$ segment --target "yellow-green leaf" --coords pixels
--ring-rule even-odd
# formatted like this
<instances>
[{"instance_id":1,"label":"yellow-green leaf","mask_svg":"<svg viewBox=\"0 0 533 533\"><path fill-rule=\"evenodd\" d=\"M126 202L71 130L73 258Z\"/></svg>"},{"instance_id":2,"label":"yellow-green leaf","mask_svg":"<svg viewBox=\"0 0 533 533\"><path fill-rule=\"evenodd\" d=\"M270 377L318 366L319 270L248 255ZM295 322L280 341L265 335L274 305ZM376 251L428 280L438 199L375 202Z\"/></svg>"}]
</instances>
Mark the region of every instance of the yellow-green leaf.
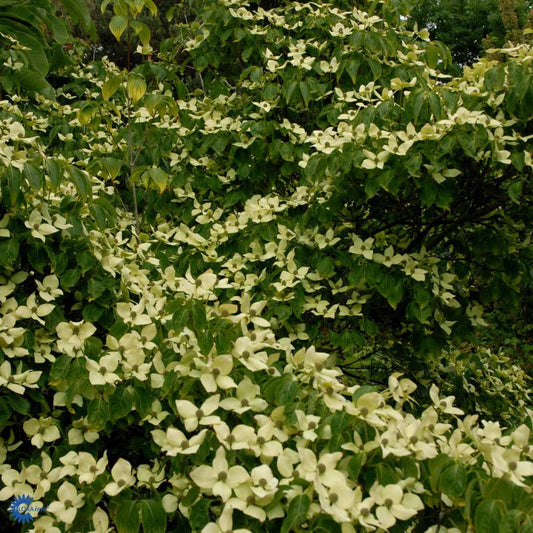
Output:
<instances>
[{"instance_id":1,"label":"yellow-green leaf","mask_svg":"<svg viewBox=\"0 0 533 533\"><path fill-rule=\"evenodd\" d=\"M151 34L149 27L145 24L141 22L135 21L130 24L135 33L139 38L143 45L147 46L150 42Z\"/></svg>"},{"instance_id":2,"label":"yellow-green leaf","mask_svg":"<svg viewBox=\"0 0 533 533\"><path fill-rule=\"evenodd\" d=\"M113 76L104 83L102 87L102 94L105 100L107 100L117 91L120 86L121 82L121 76Z\"/></svg>"},{"instance_id":3,"label":"yellow-green leaf","mask_svg":"<svg viewBox=\"0 0 533 533\"><path fill-rule=\"evenodd\" d=\"M154 16L157 14L157 7L153 0L145 0L144 2L146 7L150 10L151 15Z\"/></svg>"},{"instance_id":4,"label":"yellow-green leaf","mask_svg":"<svg viewBox=\"0 0 533 533\"><path fill-rule=\"evenodd\" d=\"M119 41L123 32L124 32L127 27L128 22L126 17L120 15L116 15L112 17L112 18L109 24L109 28L111 32L115 37Z\"/></svg>"},{"instance_id":5,"label":"yellow-green leaf","mask_svg":"<svg viewBox=\"0 0 533 533\"><path fill-rule=\"evenodd\" d=\"M168 174L160 168L150 168L148 172L152 181L156 184L160 191L160 193L164 191L168 184Z\"/></svg>"},{"instance_id":6,"label":"yellow-green leaf","mask_svg":"<svg viewBox=\"0 0 533 533\"><path fill-rule=\"evenodd\" d=\"M146 84L143 78L136 76L130 76L127 83L127 87L128 97L135 103L145 94L146 90Z\"/></svg>"}]
</instances>

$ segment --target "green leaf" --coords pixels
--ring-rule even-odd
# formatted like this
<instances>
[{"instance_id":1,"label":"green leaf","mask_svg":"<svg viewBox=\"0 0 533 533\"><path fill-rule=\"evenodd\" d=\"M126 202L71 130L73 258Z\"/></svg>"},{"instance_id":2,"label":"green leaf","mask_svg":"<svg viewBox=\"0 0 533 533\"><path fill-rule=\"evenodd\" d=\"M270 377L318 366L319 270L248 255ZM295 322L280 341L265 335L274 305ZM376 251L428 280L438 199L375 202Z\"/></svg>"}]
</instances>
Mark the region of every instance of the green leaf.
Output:
<instances>
[{"instance_id":1,"label":"green leaf","mask_svg":"<svg viewBox=\"0 0 533 533\"><path fill-rule=\"evenodd\" d=\"M61 276L60 281L61 287L67 290L73 288L78 282L81 276L81 271L78 267L74 269L70 269L65 271L63 275Z\"/></svg>"},{"instance_id":2,"label":"green leaf","mask_svg":"<svg viewBox=\"0 0 533 533\"><path fill-rule=\"evenodd\" d=\"M291 82L285 82L282 88L283 95L287 104L290 104L291 97L298 86L298 82L294 81L289 81Z\"/></svg>"},{"instance_id":3,"label":"green leaf","mask_svg":"<svg viewBox=\"0 0 533 533\"><path fill-rule=\"evenodd\" d=\"M347 426L350 418L345 412L341 411L336 413L332 418L330 422L331 429L332 433L341 433Z\"/></svg>"},{"instance_id":4,"label":"green leaf","mask_svg":"<svg viewBox=\"0 0 533 533\"><path fill-rule=\"evenodd\" d=\"M127 27L128 23L127 17L120 15L114 15L111 20L109 24L109 28L111 32L115 37L119 42L121 37L121 36Z\"/></svg>"},{"instance_id":5,"label":"green leaf","mask_svg":"<svg viewBox=\"0 0 533 533\"><path fill-rule=\"evenodd\" d=\"M11 239L3 240L5 239L0 240L0 265L7 266L11 265L17 258L19 253L19 244L16 238L9 238Z\"/></svg>"},{"instance_id":6,"label":"green leaf","mask_svg":"<svg viewBox=\"0 0 533 533\"><path fill-rule=\"evenodd\" d=\"M87 3L77 0L60 0L61 2L72 19L74 24L80 23L84 29L86 29L93 40L96 40L96 31L90 15L89 9Z\"/></svg>"},{"instance_id":7,"label":"green leaf","mask_svg":"<svg viewBox=\"0 0 533 533\"><path fill-rule=\"evenodd\" d=\"M182 503L185 507L190 508L197 499L200 493L200 489L198 486L194 485L187 492L183 498Z\"/></svg>"},{"instance_id":8,"label":"green leaf","mask_svg":"<svg viewBox=\"0 0 533 533\"><path fill-rule=\"evenodd\" d=\"M297 496L291 500L287 512L287 514L282 524L280 533L291 533L302 523L308 519L307 515L310 505L310 499L306 494Z\"/></svg>"},{"instance_id":9,"label":"green leaf","mask_svg":"<svg viewBox=\"0 0 533 533\"><path fill-rule=\"evenodd\" d=\"M376 465L374 474L380 485L396 484L399 479L398 475L392 467L386 464L383 463Z\"/></svg>"},{"instance_id":10,"label":"green leaf","mask_svg":"<svg viewBox=\"0 0 533 533\"><path fill-rule=\"evenodd\" d=\"M436 46L432 43L430 43L427 48L426 53L426 60L427 64L431 69L435 69L436 68L438 64L439 54L439 50L437 46Z\"/></svg>"},{"instance_id":11,"label":"green leaf","mask_svg":"<svg viewBox=\"0 0 533 533\"><path fill-rule=\"evenodd\" d=\"M12 411L7 402L1 401L0 404L0 424L6 424L10 419L12 415Z\"/></svg>"},{"instance_id":12,"label":"green leaf","mask_svg":"<svg viewBox=\"0 0 533 533\"><path fill-rule=\"evenodd\" d=\"M207 498L202 498L192 506L189 520L190 524L193 529L198 531L202 529L210 522L209 511L210 506L212 502Z\"/></svg>"},{"instance_id":13,"label":"green leaf","mask_svg":"<svg viewBox=\"0 0 533 533\"><path fill-rule=\"evenodd\" d=\"M353 456L352 456L348 464L348 469L349 477L352 482L356 483L358 479L363 466L366 462L366 453L359 453Z\"/></svg>"},{"instance_id":14,"label":"green leaf","mask_svg":"<svg viewBox=\"0 0 533 533\"><path fill-rule=\"evenodd\" d=\"M107 100L116 92L121 85L122 81L121 76L113 76L104 82L102 89L102 94L104 99Z\"/></svg>"},{"instance_id":15,"label":"green leaf","mask_svg":"<svg viewBox=\"0 0 533 533\"><path fill-rule=\"evenodd\" d=\"M453 498L458 498L463 495L467 484L467 473L465 467L460 463L456 463L449 466L443 470L439 478L438 486L440 491Z\"/></svg>"},{"instance_id":16,"label":"green leaf","mask_svg":"<svg viewBox=\"0 0 533 533\"><path fill-rule=\"evenodd\" d=\"M477 507L475 513L475 519L474 521L477 531L485 533L498 533L499 529L499 525L502 515L502 513L498 504L495 500L484 499Z\"/></svg>"},{"instance_id":17,"label":"green leaf","mask_svg":"<svg viewBox=\"0 0 533 533\"><path fill-rule=\"evenodd\" d=\"M42 74L25 69L14 71L13 76L20 87L31 91L39 93L52 100L55 98L55 92L51 85L46 80Z\"/></svg>"},{"instance_id":18,"label":"green leaf","mask_svg":"<svg viewBox=\"0 0 533 533\"><path fill-rule=\"evenodd\" d=\"M521 522L523 518L523 513L515 509L513 509L506 512L501 521L499 525L498 533L515 533L526 530L521 529Z\"/></svg>"},{"instance_id":19,"label":"green leaf","mask_svg":"<svg viewBox=\"0 0 533 533\"><path fill-rule=\"evenodd\" d=\"M26 163L24 167L24 172L33 190L37 191L41 189L44 185L44 177L42 171L36 166L30 163Z\"/></svg>"},{"instance_id":20,"label":"green leaf","mask_svg":"<svg viewBox=\"0 0 533 533\"><path fill-rule=\"evenodd\" d=\"M115 518L115 524L119 533L137 533L140 528L140 518L139 514L138 503L134 501L119 501L117 504L117 512Z\"/></svg>"},{"instance_id":21,"label":"green leaf","mask_svg":"<svg viewBox=\"0 0 533 533\"><path fill-rule=\"evenodd\" d=\"M91 193L91 183L87 173L79 169L73 165L70 165L68 171L71 178L78 192L84 201L87 199Z\"/></svg>"},{"instance_id":22,"label":"green leaf","mask_svg":"<svg viewBox=\"0 0 533 533\"><path fill-rule=\"evenodd\" d=\"M65 22L59 19L55 16L51 16L48 18L50 26L52 27L53 36L56 42L60 44L65 44L69 40L70 34L68 27Z\"/></svg>"},{"instance_id":23,"label":"green leaf","mask_svg":"<svg viewBox=\"0 0 533 533\"><path fill-rule=\"evenodd\" d=\"M145 80L141 77L137 75L129 75L127 82L127 93L129 98L135 103L144 96L147 88ZM153 170L158 170L156 169L150 169Z\"/></svg>"},{"instance_id":24,"label":"green leaf","mask_svg":"<svg viewBox=\"0 0 533 533\"><path fill-rule=\"evenodd\" d=\"M505 70L503 65L499 65L486 71L484 77L484 83L487 90L497 92L502 90L505 80Z\"/></svg>"},{"instance_id":25,"label":"green leaf","mask_svg":"<svg viewBox=\"0 0 533 533\"><path fill-rule=\"evenodd\" d=\"M303 81L299 83L299 86L303 101L304 101L305 107L309 107L308 106L310 99L310 95L309 86L305 81L304 83Z\"/></svg>"},{"instance_id":26,"label":"green leaf","mask_svg":"<svg viewBox=\"0 0 533 533\"><path fill-rule=\"evenodd\" d=\"M207 324L207 318L205 308L203 304L195 302L192 308L192 318L194 327L198 333L204 330Z\"/></svg>"},{"instance_id":27,"label":"green leaf","mask_svg":"<svg viewBox=\"0 0 533 533\"><path fill-rule=\"evenodd\" d=\"M335 452L341 450L341 446L345 441L345 435L342 434L346 428L349 421L349 417L345 412L340 412L335 414L332 418L330 423L332 435L329 441L328 446L330 452Z\"/></svg>"},{"instance_id":28,"label":"green leaf","mask_svg":"<svg viewBox=\"0 0 533 533\"><path fill-rule=\"evenodd\" d=\"M520 203L520 198L522 191L522 181L516 181L510 185L507 190L510 199L514 202L518 204Z\"/></svg>"},{"instance_id":29,"label":"green leaf","mask_svg":"<svg viewBox=\"0 0 533 533\"><path fill-rule=\"evenodd\" d=\"M363 318L361 322L361 326L362 328L368 335L373 336L377 335L377 334L379 330L378 325L372 320L367 318Z\"/></svg>"},{"instance_id":30,"label":"green leaf","mask_svg":"<svg viewBox=\"0 0 533 533\"><path fill-rule=\"evenodd\" d=\"M151 179L158 187L160 192L163 192L169 184L169 175L163 170L159 168L150 168L147 172Z\"/></svg>"},{"instance_id":31,"label":"green leaf","mask_svg":"<svg viewBox=\"0 0 533 533\"><path fill-rule=\"evenodd\" d=\"M384 275L381 281L377 287L378 292L387 299L388 303L395 309L398 303L402 300L403 294L403 289L401 281L397 279L394 276L386 274L388 275Z\"/></svg>"},{"instance_id":32,"label":"green leaf","mask_svg":"<svg viewBox=\"0 0 533 533\"><path fill-rule=\"evenodd\" d=\"M103 429L110 418L110 412L108 404L104 400L100 398L96 398L89 403L87 414L87 419L88 423L92 428L99 429Z\"/></svg>"},{"instance_id":33,"label":"green leaf","mask_svg":"<svg viewBox=\"0 0 533 533\"><path fill-rule=\"evenodd\" d=\"M20 414L25 415L29 414L31 405L29 401L21 396L17 394L10 394L7 396L7 400L13 410L14 411Z\"/></svg>"},{"instance_id":34,"label":"green leaf","mask_svg":"<svg viewBox=\"0 0 533 533\"><path fill-rule=\"evenodd\" d=\"M52 158L47 158L46 162L46 166L47 170L53 189L56 190L59 188L61 182L62 176L61 168L57 160Z\"/></svg>"},{"instance_id":35,"label":"green leaf","mask_svg":"<svg viewBox=\"0 0 533 533\"><path fill-rule=\"evenodd\" d=\"M353 59L348 59L345 64L345 69L346 71L349 75L353 84L357 83L356 82L357 76L358 69L359 71L360 62L359 60L352 58Z\"/></svg>"},{"instance_id":36,"label":"green leaf","mask_svg":"<svg viewBox=\"0 0 533 533\"><path fill-rule=\"evenodd\" d=\"M109 406L111 417L115 420L117 420L124 417L130 413L133 407L133 400L132 395L128 387L120 385L109 398Z\"/></svg>"},{"instance_id":37,"label":"green leaf","mask_svg":"<svg viewBox=\"0 0 533 533\"><path fill-rule=\"evenodd\" d=\"M425 308L431 300L431 294L420 285L415 285L414 290L414 299L421 309Z\"/></svg>"},{"instance_id":38,"label":"green leaf","mask_svg":"<svg viewBox=\"0 0 533 533\"><path fill-rule=\"evenodd\" d=\"M137 386L133 388L132 392L134 405L140 416L143 417L147 415L150 412L152 403L152 398L149 392Z\"/></svg>"},{"instance_id":39,"label":"green leaf","mask_svg":"<svg viewBox=\"0 0 533 533\"><path fill-rule=\"evenodd\" d=\"M321 258L316 267L318 272L323 276L327 278L334 274L334 268L335 264L333 259L328 256Z\"/></svg>"},{"instance_id":40,"label":"green leaf","mask_svg":"<svg viewBox=\"0 0 533 533\"><path fill-rule=\"evenodd\" d=\"M143 500L140 502L141 518L144 533L165 533L167 524L166 517L166 513L161 503L153 499Z\"/></svg>"},{"instance_id":41,"label":"green leaf","mask_svg":"<svg viewBox=\"0 0 533 533\"><path fill-rule=\"evenodd\" d=\"M275 398L276 404L280 406L284 406L290 403L297 397L300 392L297 382L292 380L284 379L280 386L276 390L275 394Z\"/></svg>"},{"instance_id":42,"label":"green leaf","mask_svg":"<svg viewBox=\"0 0 533 533\"><path fill-rule=\"evenodd\" d=\"M341 526L336 522L329 516L324 514L319 514L313 521L312 525L310 529L313 533L341 533Z\"/></svg>"},{"instance_id":43,"label":"green leaf","mask_svg":"<svg viewBox=\"0 0 533 533\"><path fill-rule=\"evenodd\" d=\"M51 368L48 376L50 385L55 387L65 380L68 374L72 360L72 358L67 356L58 356L54 362Z\"/></svg>"},{"instance_id":44,"label":"green leaf","mask_svg":"<svg viewBox=\"0 0 533 533\"><path fill-rule=\"evenodd\" d=\"M176 329L182 328L187 325L190 319L190 314L188 309L182 306L182 307L177 309L173 314L171 322L172 327Z\"/></svg>"},{"instance_id":45,"label":"green leaf","mask_svg":"<svg viewBox=\"0 0 533 533\"><path fill-rule=\"evenodd\" d=\"M156 4L155 4L153 0L144 0L144 4L149 10L152 16L155 17L157 14L158 9Z\"/></svg>"},{"instance_id":46,"label":"green leaf","mask_svg":"<svg viewBox=\"0 0 533 533\"><path fill-rule=\"evenodd\" d=\"M89 208L90 213L92 214L99 227L103 229L110 226L114 224L116 220L116 213L114 208L111 204L106 198L100 197L95 200Z\"/></svg>"},{"instance_id":47,"label":"green leaf","mask_svg":"<svg viewBox=\"0 0 533 533\"><path fill-rule=\"evenodd\" d=\"M95 322L99 320L105 310L105 308L97 304L93 303L88 303L83 309L82 314L85 321L90 322Z\"/></svg>"},{"instance_id":48,"label":"green leaf","mask_svg":"<svg viewBox=\"0 0 533 533\"><path fill-rule=\"evenodd\" d=\"M201 352L205 355L209 354L213 346L214 342L213 336L210 330L206 330L201 332L198 336L198 344Z\"/></svg>"},{"instance_id":49,"label":"green leaf","mask_svg":"<svg viewBox=\"0 0 533 533\"><path fill-rule=\"evenodd\" d=\"M135 21L131 23L132 28L139 39L144 46L148 45L150 41L151 35L150 29L147 25L139 21Z\"/></svg>"}]
</instances>

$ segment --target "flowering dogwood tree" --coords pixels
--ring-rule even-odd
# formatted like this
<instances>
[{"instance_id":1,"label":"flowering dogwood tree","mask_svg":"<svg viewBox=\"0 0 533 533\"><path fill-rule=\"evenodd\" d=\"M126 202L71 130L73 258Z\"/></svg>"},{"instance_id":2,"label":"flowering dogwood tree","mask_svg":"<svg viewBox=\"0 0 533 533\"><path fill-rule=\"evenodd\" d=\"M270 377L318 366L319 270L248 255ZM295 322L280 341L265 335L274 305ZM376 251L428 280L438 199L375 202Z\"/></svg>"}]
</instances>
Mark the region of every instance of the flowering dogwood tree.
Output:
<instances>
[{"instance_id":1,"label":"flowering dogwood tree","mask_svg":"<svg viewBox=\"0 0 533 533\"><path fill-rule=\"evenodd\" d=\"M474 330L487 326L483 311L497 302L512 308L531 284L531 48L525 45L500 50L504 61L481 60L456 80L440 72L450 54L422 32L405 31L395 2L308 2L267 9L243 0L208 2L162 46L158 58L123 72L108 61L75 66L53 100L41 95L11 95L2 101L0 132L0 430L0 502L24 493L48 506L34 518L30 531L204 532L436 531L531 531L533 456L528 377L504 355L481 347L461 351ZM110 27L117 39L140 38L139 54L151 55L148 27L137 17L157 7L149 0L119 0L102 4L113 9ZM439 377L461 372L461 384Z\"/></svg>"}]
</instances>

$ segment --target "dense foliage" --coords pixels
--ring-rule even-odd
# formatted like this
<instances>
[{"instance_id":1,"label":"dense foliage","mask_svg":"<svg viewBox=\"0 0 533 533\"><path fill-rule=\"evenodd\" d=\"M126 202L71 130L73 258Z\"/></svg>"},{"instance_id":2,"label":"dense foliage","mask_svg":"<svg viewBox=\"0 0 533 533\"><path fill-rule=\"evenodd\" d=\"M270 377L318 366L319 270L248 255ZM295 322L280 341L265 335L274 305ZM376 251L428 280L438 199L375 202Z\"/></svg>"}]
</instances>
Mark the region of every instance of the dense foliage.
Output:
<instances>
[{"instance_id":1,"label":"dense foliage","mask_svg":"<svg viewBox=\"0 0 533 533\"><path fill-rule=\"evenodd\" d=\"M0 91L5 90L9 93L23 91L38 92L50 98L54 96L54 89L47 79L47 75L71 63L64 47L69 44L69 29L65 21L57 15L55 7L51 0L26 0L22 2L15 0L1 0L0 5L0 58L2 65L0 72ZM94 30L85 3L72 0L61 0L61 6L69 15L72 24L80 24L89 34L94 35Z\"/></svg>"},{"instance_id":2,"label":"dense foliage","mask_svg":"<svg viewBox=\"0 0 533 533\"><path fill-rule=\"evenodd\" d=\"M531 2L526 0L414 0L409 11L409 20L430 31L431 38L441 41L449 47L455 62L459 65L470 65L484 54L485 49L489 47L502 47L508 40L521 42L524 36L521 30L527 26L531 26L532 19Z\"/></svg>"},{"instance_id":3,"label":"dense foliage","mask_svg":"<svg viewBox=\"0 0 533 533\"><path fill-rule=\"evenodd\" d=\"M531 114L533 49L524 44L499 51L503 61L483 59L456 79L442 73L450 52L429 40L428 31L408 32L395 2L292 3L270 10L242 0L207 2L154 53L144 16L157 10L149 0L103 1L102 9L111 11L110 32L141 59L129 72L107 61L62 66L66 84L37 96L6 84L0 115L0 450L1 502L26 493L48 509L25 528L34 532L137 531L267 532L436 531L531 531L533 524L533 446L529 377L506 353L475 345L476 332L487 325L484 310L509 314L529 301L532 272Z\"/></svg>"}]
</instances>

